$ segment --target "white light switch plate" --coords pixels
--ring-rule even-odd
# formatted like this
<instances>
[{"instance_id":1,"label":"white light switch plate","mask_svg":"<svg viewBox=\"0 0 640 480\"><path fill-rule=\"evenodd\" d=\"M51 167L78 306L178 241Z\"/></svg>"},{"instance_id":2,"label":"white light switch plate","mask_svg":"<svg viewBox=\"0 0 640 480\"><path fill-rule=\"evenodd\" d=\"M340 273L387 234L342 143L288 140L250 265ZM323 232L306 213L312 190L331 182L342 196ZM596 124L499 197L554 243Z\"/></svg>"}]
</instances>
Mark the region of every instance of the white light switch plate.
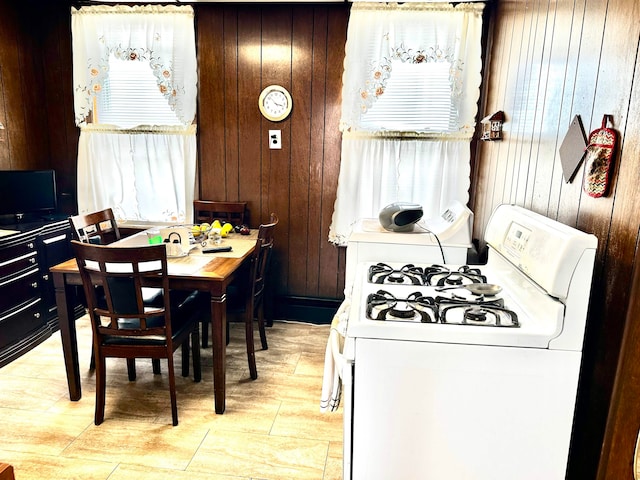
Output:
<instances>
[{"instance_id":1,"label":"white light switch plate","mask_svg":"<svg viewBox=\"0 0 640 480\"><path fill-rule=\"evenodd\" d=\"M269 148L272 149L280 149L282 148L281 137L281 130L269 130Z\"/></svg>"}]
</instances>

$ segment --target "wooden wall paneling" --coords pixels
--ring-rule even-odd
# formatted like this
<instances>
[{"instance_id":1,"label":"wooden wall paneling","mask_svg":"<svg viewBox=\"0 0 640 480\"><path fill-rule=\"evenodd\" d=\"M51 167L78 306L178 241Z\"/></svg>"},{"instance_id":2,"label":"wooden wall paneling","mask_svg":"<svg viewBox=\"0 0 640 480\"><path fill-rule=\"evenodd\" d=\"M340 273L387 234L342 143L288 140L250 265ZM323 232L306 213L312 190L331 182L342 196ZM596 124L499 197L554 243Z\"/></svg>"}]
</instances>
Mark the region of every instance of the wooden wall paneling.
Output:
<instances>
[{"instance_id":1,"label":"wooden wall paneling","mask_svg":"<svg viewBox=\"0 0 640 480\"><path fill-rule=\"evenodd\" d=\"M528 166L528 160L526 156L529 152L530 142L529 125L530 117L533 113L530 103L529 89L531 74L531 52L535 44L535 28L537 17L537 6L540 0L530 0L521 5L524 9L523 16L523 26L519 43L519 55L514 107L514 125L516 133L513 146L513 169L507 185L507 194L504 200L509 203L524 204L524 188L520 188Z\"/></svg>"},{"instance_id":2,"label":"wooden wall paneling","mask_svg":"<svg viewBox=\"0 0 640 480\"><path fill-rule=\"evenodd\" d=\"M261 156L261 124L260 115L257 104L257 99L261 89L261 20L259 8L243 5L237 8L238 13L237 32L237 55L236 100L238 107L238 115L236 120L238 135L238 160L241 179L239 193L241 199L248 202L250 211L252 227L258 226L261 220L262 206L262 190L263 166ZM224 40L233 42L233 37ZM226 63L234 59L225 59ZM225 53L230 50L226 48Z\"/></svg>"},{"instance_id":3,"label":"wooden wall paneling","mask_svg":"<svg viewBox=\"0 0 640 480\"><path fill-rule=\"evenodd\" d=\"M313 111L312 94L314 90L313 59L315 55L314 22L315 6L304 10L297 9L293 12L292 25L292 64L291 93L294 103L294 110L291 116L291 171L289 201L290 221L288 279L290 295L303 296L308 292L308 272L311 268L312 259L318 251L308 247L312 238L310 234L318 206L311 203L309 198L312 187L310 174L313 151L311 145L316 132L312 132L311 124L316 112ZM309 212L306 219L296 213L303 211Z\"/></svg>"},{"instance_id":4,"label":"wooden wall paneling","mask_svg":"<svg viewBox=\"0 0 640 480\"><path fill-rule=\"evenodd\" d=\"M537 90L536 111L534 117L531 156L535 161L527 180L527 198L524 207L546 214L548 208L549 194L553 169L555 140L557 133L557 117L559 113L558 102L549 102L555 92L560 91L562 76L554 76L551 66L551 53L554 42L554 32L556 25L556 3L548 0L540 3L537 42L541 44Z\"/></svg>"},{"instance_id":5,"label":"wooden wall paneling","mask_svg":"<svg viewBox=\"0 0 640 480\"><path fill-rule=\"evenodd\" d=\"M517 98L519 81L518 68L522 45L522 33L525 27L525 17L522 5L516 2L506 2L504 7L509 14L501 25L505 32L505 42L496 46L498 53L492 56L504 56L505 60L504 66L499 74L504 78L504 86L501 90L492 92L497 98L501 98L507 119L503 128L504 134L504 139L498 149L493 184L489 183L486 191L478 192L481 198L485 197L484 211L479 213L483 221L477 234L482 235L485 225L496 206L510 201L511 187L515 165L515 151L517 147L518 129L516 105L518 105ZM488 81L493 82L493 76ZM498 8L502 7L499 2Z\"/></svg>"},{"instance_id":6,"label":"wooden wall paneling","mask_svg":"<svg viewBox=\"0 0 640 480\"><path fill-rule=\"evenodd\" d=\"M6 141L5 146L6 152L4 156L9 161L1 168L10 169L26 169L30 167L27 161L27 152L24 134L26 126L22 106L22 79L20 57L20 53L22 42L19 25L18 7L3 1L0 5L0 64L3 68L3 94L6 119L5 128Z\"/></svg>"},{"instance_id":7,"label":"wooden wall paneling","mask_svg":"<svg viewBox=\"0 0 640 480\"><path fill-rule=\"evenodd\" d=\"M573 101L573 113L581 115L586 133L590 133L595 121L599 126L600 120L594 117L593 110L601 51L606 14L606 3L598 0L586 0L584 8L584 15L582 21L583 26L579 50ZM578 172L571 188L562 188L558 211L558 220L572 226L577 226L578 206L582 209L581 200L583 196L581 184L584 172L584 163Z\"/></svg>"},{"instance_id":8,"label":"wooden wall paneling","mask_svg":"<svg viewBox=\"0 0 640 480\"><path fill-rule=\"evenodd\" d=\"M313 25L313 47L311 61L312 71L310 95L311 110L313 114L311 121L311 133L309 145L310 154L308 167L309 171L309 190L308 194L309 214L307 225L308 236L307 243L308 258L307 267L306 289L309 295L319 296L321 255L323 245L328 242L322 228L323 210L323 170L327 161L325 145L326 139L332 137L326 130L326 123L325 118L327 110L326 99L332 97L327 90L328 50L328 33L329 17L333 10L325 6L316 6L314 10Z\"/></svg>"},{"instance_id":9,"label":"wooden wall paneling","mask_svg":"<svg viewBox=\"0 0 640 480\"><path fill-rule=\"evenodd\" d=\"M621 342L622 347L604 440L598 478L602 480L614 480L633 477L631 460L634 453L635 441L640 425L640 384L639 379L640 351L638 337L640 333L640 303L638 293L640 286L640 266L635 258L636 235L640 228L640 218L637 213L640 209L640 199L637 194L637 180L640 176L640 163L636 162L640 155L640 106L640 71L636 69L629 104L630 110L625 124L618 127L622 130L624 143L617 161L619 171L613 211L613 219L610 230L606 270L614 275L607 275L607 282L611 281L620 301L616 301L607 317L615 318L619 315L624 315L624 308L629 302L629 309L624 322L625 331ZM624 12L631 18L640 18L640 12ZM640 32L629 32L628 38L640 38ZM635 267L631 262L635 259Z\"/></svg>"},{"instance_id":10,"label":"wooden wall paneling","mask_svg":"<svg viewBox=\"0 0 640 480\"><path fill-rule=\"evenodd\" d=\"M503 94L506 88L509 57L505 52L512 26L505 23L496 23L495 19L496 3L490 3L485 8L483 22L488 22L487 29L487 42L485 56L483 60L483 75L481 101L478 117L479 120L496 111L505 111L505 101ZM495 187L495 179L501 157L500 152L507 149L507 139L496 142L488 142L478 141L473 164L474 177L472 178L470 192L470 207L474 214L474 224L473 229L477 237L481 237L486 214L492 204ZM504 135L506 135L506 122L509 122L509 113L505 112L506 118ZM481 126L476 127L476 136L480 136ZM481 155L486 161L480 162Z\"/></svg>"},{"instance_id":11,"label":"wooden wall paneling","mask_svg":"<svg viewBox=\"0 0 640 480\"><path fill-rule=\"evenodd\" d=\"M638 20L640 13L637 3L624 0L610 0L607 6L605 23L593 111L592 128L599 127L603 113L612 114L617 129L621 130L620 149L611 172L610 193L605 197L594 199L583 193L579 213L578 224L581 229L595 233L599 239L599 254L597 291L604 292L601 297L592 302L592 322L589 326L589 347L605 354L595 363L591 379L592 390L590 411L602 412L608 406L627 313L632 266L636 249L638 229L638 204L636 191L637 177L620 176L621 162L626 159L625 170L632 174L638 172L626 163L635 161L635 157L624 156L624 147L638 141L636 137L626 137L625 126L635 131L628 121L630 98L634 83L635 62L629 62L628 58L637 58L640 27ZM603 418L594 419L589 414L589 427L598 433L602 432ZM628 38L635 38L635 42L629 42Z\"/></svg>"},{"instance_id":12,"label":"wooden wall paneling","mask_svg":"<svg viewBox=\"0 0 640 480\"><path fill-rule=\"evenodd\" d=\"M77 185L76 178L79 129L75 124L72 69L71 23L71 16L68 8L63 9L50 5L46 15L40 16L40 30L43 36L42 49L44 80L44 92L40 100L46 104L46 114L49 145L49 166L55 170L58 193L58 208L60 212L71 215L77 213Z\"/></svg>"},{"instance_id":13,"label":"wooden wall paneling","mask_svg":"<svg viewBox=\"0 0 640 480\"><path fill-rule=\"evenodd\" d=\"M195 8L196 16L198 71L198 107L197 122L199 147L198 152L198 168L199 186L198 197L207 200L227 200L227 189L234 181L226 177L225 162L225 116L227 105L227 89L224 58L223 27L223 9L206 6L199 6ZM235 78L233 72L228 77Z\"/></svg>"},{"instance_id":14,"label":"wooden wall paneling","mask_svg":"<svg viewBox=\"0 0 640 480\"><path fill-rule=\"evenodd\" d=\"M558 4L556 10L558 28L554 31L554 48L552 52L552 69L555 73L552 78L558 78L560 85L555 86L560 89L557 101L554 94L553 103L557 106L551 109L552 114L558 114L558 124L554 152L555 158L546 214L551 218L558 219L561 193L565 190L579 194L581 187L582 171L580 167L571 184L565 182L558 150L573 118L577 113L585 122L584 112L576 111L573 100L575 93L580 48L582 35L585 0L561 0ZM574 219L577 218L577 208L573 207Z\"/></svg>"},{"instance_id":15,"label":"wooden wall paneling","mask_svg":"<svg viewBox=\"0 0 640 480\"><path fill-rule=\"evenodd\" d=\"M10 165L10 159L8 142L7 127L8 123L5 105L5 97L6 89L4 85L2 65L0 62L0 123L2 124L2 128L0 128L0 169L8 169Z\"/></svg>"},{"instance_id":16,"label":"wooden wall paneling","mask_svg":"<svg viewBox=\"0 0 640 480\"><path fill-rule=\"evenodd\" d=\"M323 190L322 199L322 211L320 245L320 286L319 293L320 297L339 298L343 295L344 285L344 269L345 249L336 247L327 241L336 195L340 164L341 140L339 125L341 110L342 73L344 68L344 50L348 20L348 5L339 5L330 10L328 22L328 54L327 65L325 125L325 143L322 186ZM336 264L339 269L336 273Z\"/></svg>"},{"instance_id":17,"label":"wooden wall paneling","mask_svg":"<svg viewBox=\"0 0 640 480\"><path fill-rule=\"evenodd\" d=\"M535 171L535 162L532 157L533 139L535 135L535 120L537 112L538 90L543 41L540 25L544 25L544 19L541 13L543 0L536 0L531 2L528 9L529 14L526 45L523 44L525 59L525 66L522 87L523 114L521 114L519 147L517 156L518 162L514 182L515 190L512 195L512 202L522 206L527 204L530 196L529 183Z\"/></svg>"},{"instance_id":18,"label":"wooden wall paneling","mask_svg":"<svg viewBox=\"0 0 640 480\"><path fill-rule=\"evenodd\" d=\"M292 158L291 141L291 131L295 116L291 116L280 122L272 122L262 117L259 139L262 165L261 220L267 221L271 212L277 213L279 218L274 249L276 259L272 264L273 275L279 279L280 292L287 291L290 287L288 280L288 265L291 255L289 242L290 228L289 220L291 195L291 166ZM262 57L262 69L261 88L252 95L252 101L257 109L257 99L261 89L272 84L282 85L291 93L292 59L292 10L290 6L273 5L262 9L262 37L261 41ZM282 149L269 149L269 131L273 129L281 131ZM294 98L294 110L296 105Z\"/></svg>"},{"instance_id":19,"label":"wooden wall paneling","mask_svg":"<svg viewBox=\"0 0 640 480\"><path fill-rule=\"evenodd\" d=\"M20 66L20 73L21 93L18 99L20 104L15 106L21 108L21 115L23 119L24 130L18 134L24 144L23 150L26 154L22 168L32 169L49 168L49 137L40 133L48 131L46 120L46 116L43 79L41 50L42 44L41 31L34 35L30 32L34 25L30 16L21 15L19 23L19 34L22 42L18 51ZM29 2L21 3L21 8L28 8Z\"/></svg>"},{"instance_id":20,"label":"wooden wall paneling","mask_svg":"<svg viewBox=\"0 0 640 480\"><path fill-rule=\"evenodd\" d=\"M244 195L243 184L246 180L247 173L242 171L240 161L239 136L240 123L238 122L240 106L246 102L240 100L238 88L239 51L238 26L240 19L238 8L225 6L223 10L223 23L220 38L215 39L221 43L222 55L216 70L216 77L211 81L221 84L223 88L221 92L222 112L223 116L214 124L217 145L216 154L220 156L215 161L217 166L220 170L220 176L223 180L225 192L224 199L232 201L250 201ZM247 222L251 224L251 203L249 203L249 217Z\"/></svg>"}]
</instances>

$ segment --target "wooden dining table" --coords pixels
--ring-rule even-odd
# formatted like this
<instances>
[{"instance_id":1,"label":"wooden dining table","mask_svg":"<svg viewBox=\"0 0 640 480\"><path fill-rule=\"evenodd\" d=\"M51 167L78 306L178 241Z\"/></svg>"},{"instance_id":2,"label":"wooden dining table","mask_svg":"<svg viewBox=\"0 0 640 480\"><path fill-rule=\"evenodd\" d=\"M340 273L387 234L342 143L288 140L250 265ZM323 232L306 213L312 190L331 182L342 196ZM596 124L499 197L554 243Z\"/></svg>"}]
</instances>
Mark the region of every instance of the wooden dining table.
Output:
<instances>
[{"instance_id":1,"label":"wooden dining table","mask_svg":"<svg viewBox=\"0 0 640 480\"><path fill-rule=\"evenodd\" d=\"M211 316L215 413L220 414L225 412L226 380L226 290L228 285L239 273L243 264L248 261L255 247L257 238L257 230L252 230L248 236L234 233L223 239L221 246L231 246L232 250L228 252L204 253L201 245L197 244L187 255L168 259L169 288L179 290L196 290L209 293L211 300ZM78 355L77 336L73 311L75 287L82 284L76 260L71 259L50 268L54 286L70 400L79 401L82 395ZM146 230L114 242L109 246L139 246L143 249L149 242Z\"/></svg>"}]
</instances>

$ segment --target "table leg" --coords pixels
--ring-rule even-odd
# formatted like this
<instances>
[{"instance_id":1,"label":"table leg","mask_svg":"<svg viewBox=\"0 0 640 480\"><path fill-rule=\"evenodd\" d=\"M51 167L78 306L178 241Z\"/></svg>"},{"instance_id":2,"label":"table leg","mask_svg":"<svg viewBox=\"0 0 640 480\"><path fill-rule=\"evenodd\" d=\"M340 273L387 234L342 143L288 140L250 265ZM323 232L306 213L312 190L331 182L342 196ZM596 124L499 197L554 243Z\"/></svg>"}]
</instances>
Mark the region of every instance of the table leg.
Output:
<instances>
[{"instance_id":1,"label":"table leg","mask_svg":"<svg viewBox=\"0 0 640 480\"><path fill-rule=\"evenodd\" d=\"M60 331L70 399L77 402L82 397L80 378L75 318L70 308L73 304L71 291L72 287L66 285L64 273L52 273L57 309L58 319Z\"/></svg>"},{"instance_id":2,"label":"table leg","mask_svg":"<svg viewBox=\"0 0 640 480\"><path fill-rule=\"evenodd\" d=\"M222 294L219 298L211 294L211 317L212 339L214 388L215 410L216 414L223 414L225 410L226 380L226 331L227 327L226 314L226 294Z\"/></svg>"}]
</instances>

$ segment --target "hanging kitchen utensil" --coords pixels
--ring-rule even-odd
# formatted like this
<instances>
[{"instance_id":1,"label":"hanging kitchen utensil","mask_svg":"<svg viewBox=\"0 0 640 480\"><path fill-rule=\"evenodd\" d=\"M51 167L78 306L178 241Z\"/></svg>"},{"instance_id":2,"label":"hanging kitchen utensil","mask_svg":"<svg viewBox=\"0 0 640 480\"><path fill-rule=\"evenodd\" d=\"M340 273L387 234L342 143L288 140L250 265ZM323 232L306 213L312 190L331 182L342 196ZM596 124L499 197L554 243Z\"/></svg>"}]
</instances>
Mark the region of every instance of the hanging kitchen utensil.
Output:
<instances>
[{"instance_id":1,"label":"hanging kitchen utensil","mask_svg":"<svg viewBox=\"0 0 640 480\"><path fill-rule=\"evenodd\" d=\"M607 194L609 183L609 176L612 165L617 143L617 132L611 128L606 127L608 118L613 126L613 116L604 114L601 128L596 129L590 133L585 158L585 171L583 183L583 190L592 197L601 197Z\"/></svg>"}]
</instances>

